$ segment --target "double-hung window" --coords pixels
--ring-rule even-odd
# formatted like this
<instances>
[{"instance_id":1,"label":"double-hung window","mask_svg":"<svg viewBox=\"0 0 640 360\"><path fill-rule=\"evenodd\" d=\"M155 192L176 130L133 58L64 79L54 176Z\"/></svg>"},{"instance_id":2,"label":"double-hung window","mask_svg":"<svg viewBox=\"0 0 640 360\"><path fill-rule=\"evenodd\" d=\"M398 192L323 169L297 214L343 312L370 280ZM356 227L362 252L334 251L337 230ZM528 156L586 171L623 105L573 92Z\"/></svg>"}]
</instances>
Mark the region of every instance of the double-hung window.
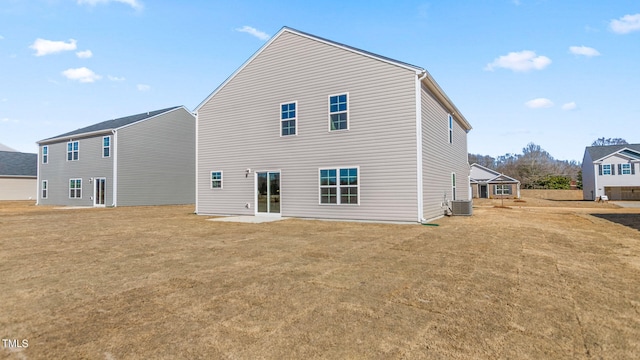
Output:
<instances>
[{"instance_id":1,"label":"double-hung window","mask_svg":"<svg viewBox=\"0 0 640 360\"><path fill-rule=\"evenodd\" d=\"M281 104L280 109L281 135L281 136L296 135L297 133L297 102L293 102L291 103L285 103Z\"/></svg>"},{"instance_id":2,"label":"double-hung window","mask_svg":"<svg viewBox=\"0 0 640 360\"><path fill-rule=\"evenodd\" d=\"M453 119L452 115L449 114L448 117L448 139L449 143L452 143L453 137Z\"/></svg>"},{"instance_id":3,"label":"double-hung window","mask_svg":"<svg viewBox=\"0 0 640 360\"><path fill-rule=\"evenodd\" d=\"M456 174L454 173L451 174L452 184L452 200L456 200L457 199L456 192Z\"/></svg>"},{"instance_id":4,"label":"double-hung window","mask_svg":"<svg viewBox=\"0 0 640 360\"><path fill-rule=\"evenodd\" d=\"M320 204L359 204L359 193L358 168L331 168L329 169L320 169Z\"/></svg>"},{"instance_id":5,"label":"double-hung window","mask_svg":"<svg viewBox=\"0 0 640 360\"><path fill-rule=\"evenodd\" d=\"M48 197L48 180L43 180L42 183L41 189L42 193L41 198L43 199L47 199Z\"/></svg>"},{"instance_id":6,"label":"double-hung window","mask_svg":"<svg viewBox=\"0 0 640 360\"><path fill-rule=\"evenodd\" d=\"M609 164L603 164L602 167L602 175L611 175L611 165Z\"/></svg>"},{"instance_id":7,"label":"double-hung window","mask_svg":"<svg viewBox=\"0 0 640 360\"><path fill-rule=\"evenodd\" d=\"M619 174L624 175L630 175L631 173L631 164L627 164L629 163L625 164L621 164L619 171Z\"/></svg>"},{"instance_id":8,"label":"double-hung window","mask_svg":"<svg viewBox=\"0 0 640 360\"><path fill-rule=\"evenodd\" d=\"M344 94L334 95L329 96L329 103L330 131L341 130L346 130L349 128L348 123L348 94Z\"/></svg>"},{"instance_id":9,"label":"double-hung window","mask_svg":"<svg viewBox=\"0 0 640 360\"><path fill-rule=\"evenodd\" d=\"M211 189L222 189L222 171L212 171L211 174Z\"/></svg>"},{"instance_id":10,"label":"double-hung window","mask_svg":"<svg viewBox=\"0 0 640 360\"><path fill-rule=\"evenodd\" d=\"M69 198L74 199L81 199L82 197L82 179L70 179L69 186Z\"/></svg>"},{"instance_id":11,"label":"double-hung window","mask_svg":"<svg viewBox=\"0 0 640 360\"><path fill-rule=\"evenodd\" d=\"M67 142L67 161L77 161L79 158L79 142L77 141Z\"/></svg>"},{"instance_id":12,"label":"double-hung window","mask_svg":"<svg viewBox=\"0 0 640 360\"><path fill-rule=\"evenodd\" d=\"M102 157L110 157L111 140L111 136L104 136L102 140Z\"/></svg>"},{"instance_id":13,"label":"double-hung window","mask_svg":"<svg viewBox=\"0 0 640 360\"><path fill-rule=\"evenodd\" d=\"M42 164L47 164L48 162L48 146L46 145L42 147Z\"/></svg>"},{"instance_id":14,"label":"double-hung window","mask_svg":"<svg viewBox=\"0 0 640 360\"><path fill-rule=\"evenodd\" d=\"M511 195L511 185L505 184L498 184L500 185L495 185L494 192L495 195Z\"/></svg>"}]
</instances>

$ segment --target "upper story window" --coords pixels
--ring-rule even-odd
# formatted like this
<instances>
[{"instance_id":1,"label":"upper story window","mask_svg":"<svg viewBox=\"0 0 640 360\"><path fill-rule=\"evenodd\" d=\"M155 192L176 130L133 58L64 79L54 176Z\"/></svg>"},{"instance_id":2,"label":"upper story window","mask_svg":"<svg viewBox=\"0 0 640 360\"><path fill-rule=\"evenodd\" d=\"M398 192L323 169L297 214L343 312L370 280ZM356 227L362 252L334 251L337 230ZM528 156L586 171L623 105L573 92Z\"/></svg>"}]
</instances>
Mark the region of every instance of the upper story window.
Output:
<instances>
[{"instance_id":1,"label":"upper story window","mask_svg":"<svg viewBox=\"0 0 640 360\"><path fill-rule=\"evenodd\" d=\"M79 142L77 141L67 142L67 161L77 161L79 158Z\"/></svg>"},{"instance_id":2,"label":"upper story window","mask_svg":"<svg viewBox=\"0 0 640 360\"><path fill-rule=\"evenodd\" d=\"M359 202L359 195L358 168L336 168L332 169L320 169L320 204L353 204L357 205Z\"/></svg>"},{"instance_id":3,"label":"upper story window","mask_svg":"<svg viewBox=\"0 0 640 360\"><path fill-rule=\"evenodd\" d=\"M296 135L297 133L297 102L293 102L291 103L285 103L281 104L280 119L281 117L281 136Z\"/></svg>"},{"instance_id":4,"label":"upper story window","mask_svg":"<svg viewBox=\"0 0 640 360\"><path fill-rule=\"evenodd\" d=\"M451 114L449 114L448 117L448 139L449 143L452 143L453 137L453 118Z\"/></svg>"},{"instance_id":5,"label":"upper story window","mask_svg":"<svg viewBox=\"0 0 640 360\"><path fill-rule=\"evenodd\" d=\"M217 188L222 189L222 171L212 171L211 174L211 186L212 190Z\"/></svg>"},{"instance_id":6,"label":"upper story window","mask_svg":"<svg viewBox=\"0 0 640 360\"><path fill-rule=\"evenodd\" d=\"M602 167L602 175L610 175L612 174L611 170L612 168L611 164L603 164Z\"/></svg>"},{"instance_id":7,"label":"upper story window","mask_svg":"<svg viewBox=\"0 0 640 360\"><path fill-rule=\"evenodd\" d=\"M46 145L42 147L42 162L43 164L47 164L48 162L48 145L47 147Z\"/></svg>"},{"instance_id":8,"label":"upper story window","mask_svg":"<svg viewBox=\"0 0 640 360\"><path fill-rule=\"evenodd\" d=\"M329 104L330 126L330 131L339 130L348 130L348 94L342 94L329 96Z\"/></svg>"},{"instance_id":9,"label":"upper story window","mask_svg":"<svg viewBox=\"0 0 640 360\"><path fill-rule=\"evenodd\" d=\"M102 142L102 149L103 149L102 153L102 157L110 157L111 140L111 136L104 136Z\"/></svg>"}]
</instances>

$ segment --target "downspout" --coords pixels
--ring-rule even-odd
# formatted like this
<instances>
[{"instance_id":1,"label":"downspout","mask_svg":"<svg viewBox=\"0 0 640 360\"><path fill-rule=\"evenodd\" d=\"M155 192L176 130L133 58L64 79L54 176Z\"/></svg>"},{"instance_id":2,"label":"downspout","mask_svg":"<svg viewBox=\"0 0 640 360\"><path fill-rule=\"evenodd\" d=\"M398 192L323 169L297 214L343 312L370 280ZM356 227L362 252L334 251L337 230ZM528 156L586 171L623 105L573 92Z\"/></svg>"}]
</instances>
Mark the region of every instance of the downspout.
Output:
<instances>
[{"instance_id":1,"label":"downspout","mask_svg":"<svg viewBox=\"0 0 640 360\"><path fill-rule=\"evenodd\" d=\"M422 123L421 88L422 80L425 79L428 74L424 69L421 73L416 73L415 89L416 103L416 142L417 150L416 154L417 166L417 204L418 208L417 217L418 222L425 222L424 215L423 184L423 161L422 152L423 148L422 139Z\"/></svg>"},{"instance_id":2,"label":"downspout","mask_svg":"<svg viewBox=\"0 0 640 360\"><path fill-rule=\"evenodd\" d=\"M113 198L112 207L117 207L117 187L118 183L117 180L118 172L117 174L118 162L118 154L117 147L118 149L117 133L117 129L112 129L113 137L113 173L112 196Z\"/></svg>"},{"instance_id":3,"label":"downspout","mask_svg":"<svg viewBox=\"0 0 640 360\"><path fill-rule=\"evenodd\" d=\"M198 214L199 193L198 186L199 160L198 156L199 150L198 144L199 140L198 132L199 126L199 116L197 112L193 115L195 115L195 180L195 214Z\"/></svg>"}]
</instances>

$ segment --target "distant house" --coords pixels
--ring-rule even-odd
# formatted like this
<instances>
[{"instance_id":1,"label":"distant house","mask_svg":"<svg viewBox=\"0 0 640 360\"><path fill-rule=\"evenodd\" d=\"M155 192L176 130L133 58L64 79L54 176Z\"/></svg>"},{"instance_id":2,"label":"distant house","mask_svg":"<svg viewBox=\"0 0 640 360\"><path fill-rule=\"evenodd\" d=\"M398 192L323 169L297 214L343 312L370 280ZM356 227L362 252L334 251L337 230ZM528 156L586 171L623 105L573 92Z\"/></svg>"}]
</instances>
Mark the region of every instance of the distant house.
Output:
<instances>
[{"instance_id":1,"label":"distant house","mask_svg":"<svg viewBox=\"0 0 640 360\"><path fill-rule=\"evenodd\" d=\"M475 163L471 165L470 174L470 180L473 196L475 198L520 198L520 181L508 176Z\"/></svg>"},{"instance_id":2,"label":"distant house","mask_svg":"<svg viewBox=\"0 0 640 360\"><path fill-rule=\"evenodd\" d=\"M218 215L261 215L335 219L350 219L415 222L442 217L452 200L469 200L469 167L467 159L467 132L471 130L470 124L425 69L296 30L284 27L197 107L197 214Z\"/></svg>"},{"instance_id":3,"label":"distant house","mask_svg":"<svg viewBox=\"0 0 640 360\"><path fill-rule=\"evenodd\" d=\"M36 198L37 190L37 154L17 152L18 151L0 151L0 200L30 200Z\"/></svg>"},{"instance_id":4,"label":"distant house","mask_svg":"<svg viewBox=\"0 0 640 360\"><path fill-rule=\"evenodd\" d=\"M184 107L178 106L106 121L39 141L38 178L38 204L85 206L118 206L184 204L193 203L195 199L195 117Z\"/></svg>"},{"instance_id":5,"label":"distant house","mask_svg":"<svg viewBox=\"0 0 640 360\"><path fill-rule=\"evenodd\" d=\"M583 198L586 200L598 200L601 196L606 195L609 200L640 200L640 144L627 144L623 145L597 146L586 147L582 163Z\"/></svg>"}]
</instances>

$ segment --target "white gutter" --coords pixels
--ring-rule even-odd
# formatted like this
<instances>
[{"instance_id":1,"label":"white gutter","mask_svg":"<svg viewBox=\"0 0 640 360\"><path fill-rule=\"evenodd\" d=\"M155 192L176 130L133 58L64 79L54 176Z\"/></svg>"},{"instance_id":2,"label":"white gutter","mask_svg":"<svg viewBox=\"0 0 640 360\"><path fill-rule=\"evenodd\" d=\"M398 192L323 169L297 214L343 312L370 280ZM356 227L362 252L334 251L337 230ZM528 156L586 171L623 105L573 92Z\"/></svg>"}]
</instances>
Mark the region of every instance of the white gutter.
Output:
<instances>
[{"instance_id":1,"label":"white gutter","mask_svg":"<svg viewBox=\"0 0 640 360\"><path fill-rule=\"evenodd\" d=\"M112 129L113 137L113 178L112 191L113 201L112 206L117 208L117 187L118 183L117 182L118 154L117 147L118 147L117 134L117 129Z\"/></svg>"},{"instance_id":2,"label":"white gutter","mask_svg":"<svg viewBox=\"0 0 640 360\"><path fill-rule=\"evenodd\" d=\"M416 154L417 168L417 200L418 210L417 215L418 222L424 222L424 211L423 188L423 161L422 152L423 148L422 139L422 119L421 112L422 114L421 99L421 84L423 79L427 76L427 72L423 71L422 73L416 73L415 84L416 108L416 140L417 150Z\"/></svg>"}]
</instances>

